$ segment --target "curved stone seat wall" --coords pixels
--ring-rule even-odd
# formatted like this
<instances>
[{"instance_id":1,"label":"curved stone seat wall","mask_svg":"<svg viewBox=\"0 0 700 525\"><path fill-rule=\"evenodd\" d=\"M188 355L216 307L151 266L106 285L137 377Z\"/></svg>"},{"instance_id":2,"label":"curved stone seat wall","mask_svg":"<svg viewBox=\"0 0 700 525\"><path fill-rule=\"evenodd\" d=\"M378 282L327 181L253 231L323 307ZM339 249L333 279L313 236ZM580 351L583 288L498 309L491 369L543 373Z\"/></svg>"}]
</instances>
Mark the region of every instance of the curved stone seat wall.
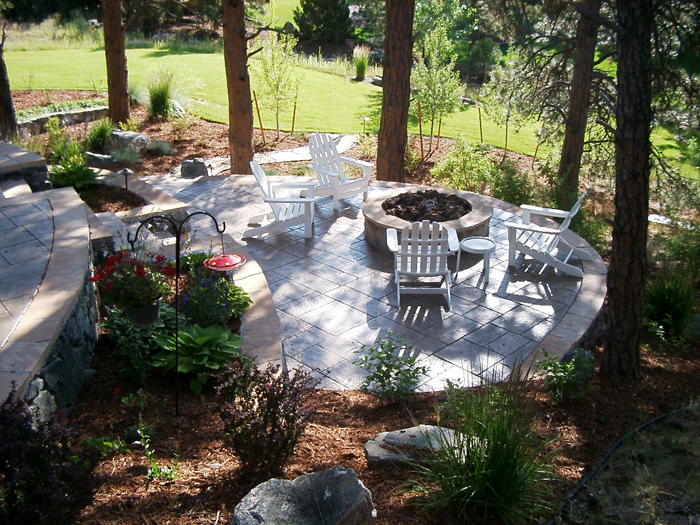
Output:
<instances>
[{"instance_id":1,"label":"curved stone seat wall","mask_svg":"<svg viewBox=\"0 0 700 525\"><path fill-rule=\"evenodd\" d=\"M72 188L63 188L0 201L0 219L5 221L0 232L0 254L2 258L0 300L3 309L0 321L3 336L0 342L0 398L4 400L14 386L27 403L38 420L44 420L58 409L71 409L88 372L96 338L97 312L93 284L89 281L90 253L90 235L85 206Z\"/></svg>"}]
</instances>

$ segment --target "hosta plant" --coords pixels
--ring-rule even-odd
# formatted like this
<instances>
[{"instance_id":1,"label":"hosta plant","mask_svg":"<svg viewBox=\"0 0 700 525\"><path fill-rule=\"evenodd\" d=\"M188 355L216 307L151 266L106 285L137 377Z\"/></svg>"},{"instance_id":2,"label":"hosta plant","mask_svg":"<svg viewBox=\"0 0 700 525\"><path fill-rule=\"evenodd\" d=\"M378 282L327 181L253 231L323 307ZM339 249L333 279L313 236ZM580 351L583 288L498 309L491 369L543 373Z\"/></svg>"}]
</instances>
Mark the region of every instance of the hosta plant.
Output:
<instances>
[{"instance_id":1,"label":"hosta plant","mask_svg":"<svg viewBox=\"0 0 700 525\"><path fill-rule=\"evenodd\" d=\"M243 339L226 328L210 327L204 328L198 325L180 327L178 345L178 372L193 375L189 385L192 392L199 395L211 375L217 373L230 361L241 356L240 350ZM176 365L176 340L175 336L156 334L155 338L162 350L155 355L152 362L153 366L162 368L167 372L173 370Z\"/></svg>"}]
</instances>

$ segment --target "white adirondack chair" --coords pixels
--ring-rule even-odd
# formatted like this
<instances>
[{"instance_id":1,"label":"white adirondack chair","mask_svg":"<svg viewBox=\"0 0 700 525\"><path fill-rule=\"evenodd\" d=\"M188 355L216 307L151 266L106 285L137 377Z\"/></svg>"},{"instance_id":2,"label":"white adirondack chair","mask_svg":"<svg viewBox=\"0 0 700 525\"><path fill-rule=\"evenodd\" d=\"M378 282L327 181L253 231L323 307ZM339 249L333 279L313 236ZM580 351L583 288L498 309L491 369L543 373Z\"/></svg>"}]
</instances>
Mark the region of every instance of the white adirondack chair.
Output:
<instances>
[{"instance_id":1,"label":"white adirondack chair","mask_svg":"<svg viewBox=\"0 0 700 525\"><path fill-rule=\"evenodd\" d=\"M309 148L313 163L307 167L315 171L318 181L315 194L319 196L332 196L335 210L339 207L339 200L363 193L363 200L367 200L367 193L373 164L359 160L340 156L337 151L336 145L331 136L325 133L315 132L309 140ZM363 172L362 178L355 179L346 177L343 167L343 162L362 168Z\"/></svg>"},{"instance_id":2,"label":"white adirondack chair","mask_svg":"<svg viewBox=\"0 0 700 525\"><path fill-rule=\"evenodd\" d=\"M395 280L397 288L397 304L400 308L401 292L415 294L432 294L437 293L445 295L447 303L447 310L451 309L451 273L448 267L448 256L455 253L459 250L459 241L455 230L442 226L439 222L424 221L411 223L403 229L399 241L397 230L392 228L387 230L387 246L395 255ZM402 276L411 279L407 281L401 281Z\"/></svg>"},{"instance_id":3,"label":"white adirondack chair","mask_svg":"<svg viewBox=\"0 0 700 525\"><path fill-rule=\"evenodd\" d=\"M252 172L264 197L264 201L270 205L272 211L264 214L251 217L248 224L249 229L243 234L244 238L260 237L267 233L281 232L293 226L304 224L305 238L311 238L313 233L313 224L316 198L314 195L315 183L270 182L265 173L258 163L251 160L250 164ZM277 190L301 189L306 192L304 197L295 196L289 197L278 196Z\"/></svg>"},{"instance_id":4,"label":"white adirondack chair","mask_svg":"<svg viewBox=\"0 0 700 525\"><path fill-rule=\"evenodd\" d=\"M573 218L578 212L587 193L585 190L570 211L566 211L527 205L522 205L523 214L522 223L508 222L504 223L508 229L509 249L509 266L516 266L516 253L520 252L574 277L583 278L583 270L569 263L570 257L575 256L583 260L592 260L592 256L588 251L572 246L563 237ZM563 219L558 228L551 228L532 224L530 220L532 215L539 215Z\"/></svg>"}]
</instances>

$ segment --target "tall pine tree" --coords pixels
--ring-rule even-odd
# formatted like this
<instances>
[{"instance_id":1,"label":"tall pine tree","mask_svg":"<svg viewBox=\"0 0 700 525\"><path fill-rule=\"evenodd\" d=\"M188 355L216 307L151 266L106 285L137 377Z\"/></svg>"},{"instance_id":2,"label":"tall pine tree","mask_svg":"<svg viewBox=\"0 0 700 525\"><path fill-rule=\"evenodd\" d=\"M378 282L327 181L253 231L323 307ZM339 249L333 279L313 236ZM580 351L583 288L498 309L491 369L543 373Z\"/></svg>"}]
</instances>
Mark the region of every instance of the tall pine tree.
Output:
<instances>
[{"instance_id":1,"label":"tall pine tree","mask_svg":"<svg viewBox=\"0 0 700 525\"><path fill-rule=\"evenodd\" d=\"M300 0L299 7L294 10L294 19L302 39L307 40L316 40L320 42L341 43L351 36L353 31L349 13L349 9L346 0Z\"/></svg>"}]
</instances>

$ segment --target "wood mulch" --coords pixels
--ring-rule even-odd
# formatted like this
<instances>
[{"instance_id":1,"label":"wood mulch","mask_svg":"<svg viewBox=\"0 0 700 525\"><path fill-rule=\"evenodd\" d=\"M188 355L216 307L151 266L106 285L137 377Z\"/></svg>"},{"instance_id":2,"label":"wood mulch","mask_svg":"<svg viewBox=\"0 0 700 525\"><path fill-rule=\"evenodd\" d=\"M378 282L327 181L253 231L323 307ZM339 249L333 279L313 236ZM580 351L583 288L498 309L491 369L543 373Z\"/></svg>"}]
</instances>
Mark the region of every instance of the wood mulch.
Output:
<instances>
[{"instance_id":1,"label":"wood mulch","mask_svg":"<svg viewBox=\"0 0 700 525\"><path fill-rule=\"evenodd\" d=\"M180 414L174 415L174 378L154 374L144 389L148 398L143 421L157 429L153 444L157 459L167 466L177 457L179 474L175 481L147 481L143 449L133 446L103 458L96 470L100 480L93 504L86 508L78 522L86 524L174 524L185 525L229 523L236 503L253 487L253 481L242 477L238 460L223 446L222 425L213 411L214 397L210 391L199 397L190 394L185 380L180 386ZM595 377L591 390L581 400L557 404L549 401L539 380L528 383L529 395L535 403L533 424L541 436L554 435L558 444L551 461L559 480L553 483L549 499L553 507L582 479L620 437L643 422L677 408L700 396L700 346L695 339L683 350L642 348L642 381L624 381ZM442 400L442 393L414 395L407 404L387 405L360 391L314 391L311 401L317 409L284 472L286 479L338 465L353 468L370 491L378 511L380 524L430 523L450 524L449 517L429 515L413 505L412 497L399 489L407 473L395 467L370 468L364 459L364 444L381 432L435 421L436 404ZM106 341L102 339L92 364L95 373L85 387L69 422L78 440L88 436L121 436L127 427L136 423L137 415L126 408L119 398L140 388L119 379L119 361ZM152 137L172 140L176 152L165 158L143 158L134 170L141 174L166 173L187 158L227 155L226 126L197 120L181 140L174 140L168 124L149 124L142 121L140 127ZM39 98L49 96L40 92L14 93L16 106L36 105ZM280 150L304 142L295 136L287 136L278 145ZM63 96L75 98L75 93L51 92L54 101ZM596 363L600 364L602 345L594 347Z\"/></svg>"}]
</instances>

